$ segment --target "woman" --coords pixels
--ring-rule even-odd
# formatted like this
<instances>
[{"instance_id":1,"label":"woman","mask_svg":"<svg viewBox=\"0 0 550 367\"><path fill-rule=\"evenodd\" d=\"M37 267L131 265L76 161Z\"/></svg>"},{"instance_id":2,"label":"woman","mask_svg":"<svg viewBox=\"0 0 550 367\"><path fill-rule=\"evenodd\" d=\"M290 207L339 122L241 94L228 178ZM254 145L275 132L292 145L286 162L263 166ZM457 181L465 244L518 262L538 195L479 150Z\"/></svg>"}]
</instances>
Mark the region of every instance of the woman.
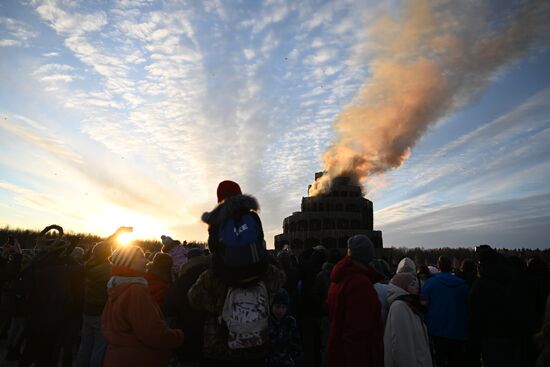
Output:
<instances>
[{"instance_id":1,"label":"woman","mask_svg":"<svg viewBox=\"0 0 550 367\"><path fill-rule=\"evenodd\" d=\"M430 352L428 335L426 327L423 321L423 315L425 307L421 303L418 293L419 289L417 278L411 273L398 273L392 279L388 287L387 294L388 302L390 306L385 329L384 340L384 353L385 367L432 367L432 361Z\"/></svg>"},{"instance_id":2,"label":"woman","mask_svg":"<svg viewBox=\"0 0 550 367\"><path fill-rule=\"evenodd\" d=\"M145 255L139 247L127 246L116 250L110 258L112 264L111 271L112 276L107 285L109 298L102 314L102 331L108 344L103 367L129 366L156 367L168 366L173 351L183 343L183 332L178 329L170 329L165 323L160 309L150 294L147 288L147 282L144 277L146 269Z\"/></svg>"}]
</instances>

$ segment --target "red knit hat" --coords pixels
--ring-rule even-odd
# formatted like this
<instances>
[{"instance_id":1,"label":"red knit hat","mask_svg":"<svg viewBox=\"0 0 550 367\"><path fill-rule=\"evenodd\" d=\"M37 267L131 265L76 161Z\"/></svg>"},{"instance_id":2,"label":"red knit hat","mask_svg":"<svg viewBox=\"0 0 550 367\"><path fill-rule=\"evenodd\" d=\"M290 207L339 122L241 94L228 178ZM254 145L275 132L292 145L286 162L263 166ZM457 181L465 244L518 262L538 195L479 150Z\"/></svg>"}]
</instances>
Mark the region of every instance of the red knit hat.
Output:
<instances>
[{"instance_id":1,"label":"red knit hat","mask_svg":"<svg viewBox=\"0 0 550 367\"><path fill-rule=\"evenodd\" d=\"M226 181L223 181L218 185L217 192L218 203L220 203L229 197L242 194L241 188L240 187L236 182L228 180L224 180Z\"/></svg>"}]
</instances>

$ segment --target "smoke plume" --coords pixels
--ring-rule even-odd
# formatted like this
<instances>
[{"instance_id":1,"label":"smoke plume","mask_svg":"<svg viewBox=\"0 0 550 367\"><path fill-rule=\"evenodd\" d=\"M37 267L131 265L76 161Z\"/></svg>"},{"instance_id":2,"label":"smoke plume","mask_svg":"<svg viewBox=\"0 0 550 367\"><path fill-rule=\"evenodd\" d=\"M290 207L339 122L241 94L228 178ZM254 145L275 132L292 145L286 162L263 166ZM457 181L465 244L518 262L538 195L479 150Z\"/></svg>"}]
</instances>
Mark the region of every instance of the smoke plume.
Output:
<instances>
[{"instance_id":1,"label":"smoke plume","mask_svg":"<svg viewBox=\"0 0 550 367\"><path fill-rule=\"evenodd\" d=\"M314 184L311 191L313 195L327 191L334 176L346 175L363 183L369 176L399 167L408 159L416 143L432 124L475 99L487 86L496 73L535 47L545 47L550 37L550 0L531 0L515 2L505 10L488 8L479 2L409 0L403 12L393 17L381 17L367 29L359 53L368 60L369 76L351 103L343 109L335 124L337 140L323 155L326 174ZM497 1L495 5L500 6L503 2Z\"/></svg>"}]
</instances>

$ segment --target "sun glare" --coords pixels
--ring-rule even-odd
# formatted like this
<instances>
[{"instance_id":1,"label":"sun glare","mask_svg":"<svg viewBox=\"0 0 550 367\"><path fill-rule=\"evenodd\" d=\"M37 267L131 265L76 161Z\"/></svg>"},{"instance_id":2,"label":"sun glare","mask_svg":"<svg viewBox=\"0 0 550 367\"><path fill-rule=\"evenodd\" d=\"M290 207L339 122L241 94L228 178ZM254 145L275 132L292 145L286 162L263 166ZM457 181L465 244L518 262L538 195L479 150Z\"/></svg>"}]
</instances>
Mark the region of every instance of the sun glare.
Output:
<instances>
[{"instance_id":1,"label":"sun glare","mask_svg":"<svg viewBox=\"0 0 550 367\"><path fill-rule=\"evenodd\" d=\"M124 232L120 234L119 234L117 238L117 242L121 245L124 246L128 245L134 240L135 236L133 232Z\"/></svg>"}]
</instances>

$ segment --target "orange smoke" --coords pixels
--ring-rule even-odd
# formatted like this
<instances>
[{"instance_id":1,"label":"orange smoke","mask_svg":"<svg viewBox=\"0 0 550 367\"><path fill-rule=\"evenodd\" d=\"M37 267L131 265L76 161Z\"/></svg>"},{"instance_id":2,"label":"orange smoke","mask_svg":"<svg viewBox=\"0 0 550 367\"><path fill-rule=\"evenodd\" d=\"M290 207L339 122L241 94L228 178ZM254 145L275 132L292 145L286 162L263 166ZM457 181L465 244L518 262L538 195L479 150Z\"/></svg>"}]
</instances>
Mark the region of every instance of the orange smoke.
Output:
<instances>
[{"instance_id":1,"label":"orange smoke","mask_svg":"<svg viewBox=\"0 0 550 367\"><path fill-rule=\"evenodd\" d=\"M543 0L524 1L515 9L500 15L475 2L409 0L401 17L394 18L382 17L366 31L366 41L360 52L369 58L369 69L370 75L350 105L346 106L337 119L335 126L337 137L335 144L323 154L323 162L327 173L313 185L311 193L315 195L328 190L332 178L341 175L349 176L363 183L369 176L399 167L408 159L414 146L431 125L476 98L487 86L495 73L524 54L531 48L548 42L547 37L550 32L550 2ZM490 22L485 14L490 14Z\"/></svg>"}]
</instances>

